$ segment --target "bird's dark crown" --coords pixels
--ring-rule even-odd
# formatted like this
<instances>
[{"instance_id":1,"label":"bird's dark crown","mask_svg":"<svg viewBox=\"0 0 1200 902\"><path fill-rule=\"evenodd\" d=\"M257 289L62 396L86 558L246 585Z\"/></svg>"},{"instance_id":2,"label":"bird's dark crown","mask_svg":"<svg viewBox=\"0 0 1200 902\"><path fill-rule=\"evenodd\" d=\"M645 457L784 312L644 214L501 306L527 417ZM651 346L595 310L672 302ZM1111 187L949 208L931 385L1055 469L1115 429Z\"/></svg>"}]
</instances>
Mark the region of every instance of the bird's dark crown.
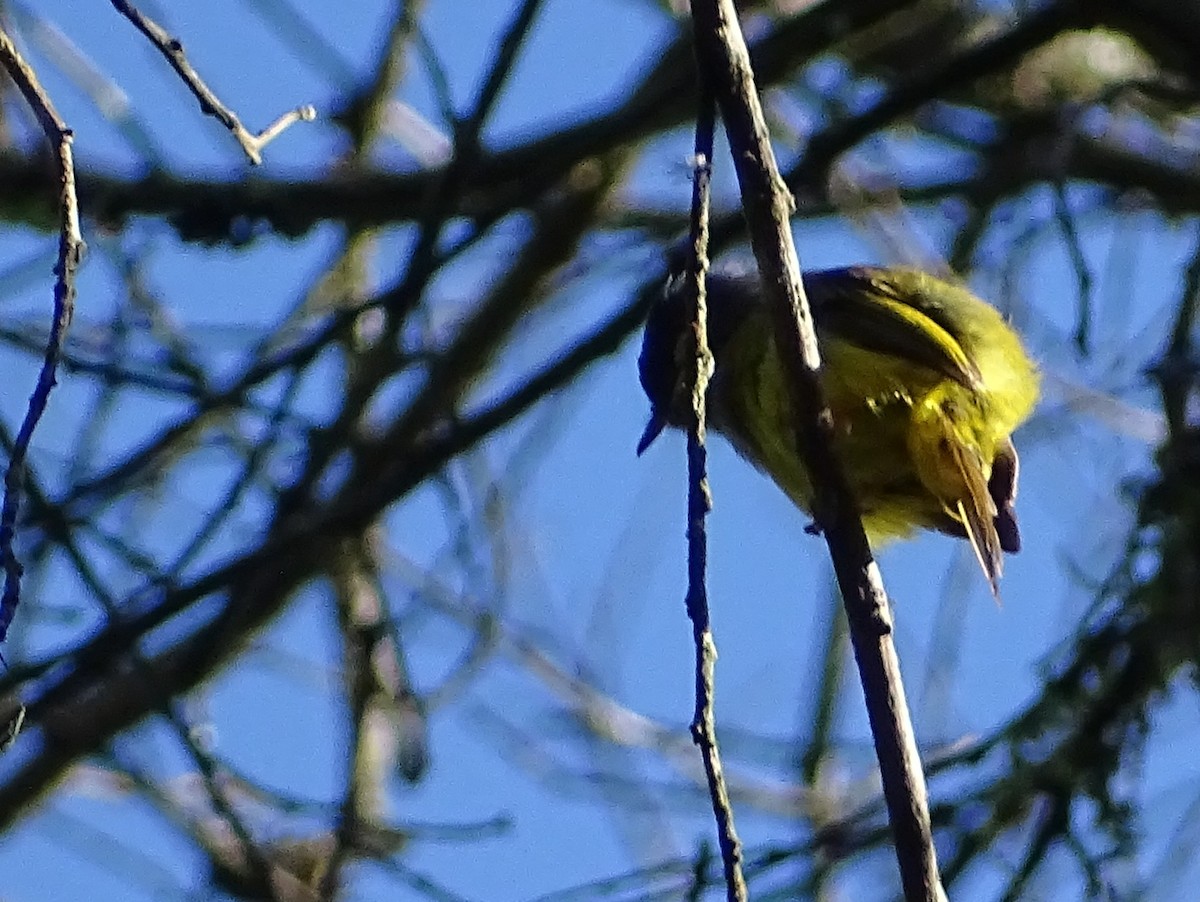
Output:
<instances>
[{"instance_id":1,"label":"bird's dark crown","mask_svg":"<svg viewBox=\"0 0 1200 902\"><path fill-rule=\"evenodd\" d=\"M689 307L686 282L681 276L670 280L662 296L652 307L647 320L639 362L639 375L642 386L656 413L676 422L669 411L679 378L677 354L679 343L689 322ZM757 274L743 275L711 274L707 281L707 336L710 349L718 366L723 349L744 318L762 300Z\"/></svg>"}]
</instances>

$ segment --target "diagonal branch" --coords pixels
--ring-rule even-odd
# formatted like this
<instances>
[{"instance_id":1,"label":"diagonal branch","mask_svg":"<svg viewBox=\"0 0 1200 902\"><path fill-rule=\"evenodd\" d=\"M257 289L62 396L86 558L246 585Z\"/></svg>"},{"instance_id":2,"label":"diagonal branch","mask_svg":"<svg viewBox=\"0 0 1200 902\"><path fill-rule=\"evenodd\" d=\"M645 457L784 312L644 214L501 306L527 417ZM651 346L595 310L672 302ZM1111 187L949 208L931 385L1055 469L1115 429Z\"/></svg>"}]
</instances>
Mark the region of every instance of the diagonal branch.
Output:
<instances>
[{"instance_id":1,"label":"diagonal branch","mask_svg":"<svg viewBox=\"0 0 1200 902\"><path fill-rule=\"evenodd\" d=\"M867 542L855 498L833 448L833 424L820 377L820 360L811 313L800 278L799 262L790 229L791 200L778 170L732 0L692 0L699 58L713 84L731 146L751 240L774 319L774 329L797 417L795 438L814 485L814 514L827 540L851 629L851 634L864 691L907 900L933 902L942 896L923 774L907 706L892 637L892 615L882 579Z\"/></svg>"},{"instance_id":2,"label":"diagonal branch","mask_svg":"<svg viewBox=\"0 0 1200 902\"><path fill-rule=\"evenodd\" d=\"M187 59L181 41L173 37L155 21L147 16L126 0L111 0L114 7L131 22L163 55L200 103L201 111L218 119L233 135L249 160L254 166L262 163L262 149L289 127L299 121L313 121L316 117L316 109L311 105L303 105L285 113L257 134L249 132L235 113L220 100Z\"/></svg>"},{"instance_id":3,"label":"diagonal branch","mask_svg":"<svg viewBox=\"0 0 1200 902\"><path fill-rule=\"evenodd\" d=\"M75 293L75 276L86 249L81 233L72 148L73 135L42 88L35 74L21 56L7 33L0 28L0 61L33 111L53 150L59 183L59 247L56 264L51 327L36 385L13 447L5 477L3 506L0 510L0 554L5 575L3 595L0 599L0 643L5 637L19 601L22 567L13 548L16 525L22 497L26 457L33 433L46 408L50 391L56 383L56 371L65 335L73 313Z\"/></svg>"}]
</instances>

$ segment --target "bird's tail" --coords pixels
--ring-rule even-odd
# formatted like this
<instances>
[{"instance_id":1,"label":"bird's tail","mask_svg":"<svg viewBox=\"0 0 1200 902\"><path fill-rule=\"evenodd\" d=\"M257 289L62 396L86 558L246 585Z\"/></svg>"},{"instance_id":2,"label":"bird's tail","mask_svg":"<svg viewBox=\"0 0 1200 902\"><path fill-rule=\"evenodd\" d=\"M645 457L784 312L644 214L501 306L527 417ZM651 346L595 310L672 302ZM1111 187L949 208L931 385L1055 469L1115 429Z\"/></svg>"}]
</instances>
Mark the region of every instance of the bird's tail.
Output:
<instances>
[{"instance_id":1,"label":"bird's tail","mask_svg":"<svg viewBox=\"0 0 1200 902\"><path fill-rule=\"evenodd\" d=\"M995 597L999 600L999 581L1002 569L1002 554L1004 543L997 529L998 508L991 489L978 443L963 431L963 424L947 413L947 405L932 397L914 409L909 435L909 446L919 477L928 490L940 501L949 516L960 523ZM1015 518L1011 519L1015 536ZM1012 481L1015 487L1015 464ZM997 485L998 492L1005 488Z\"/></svg>"}]
</instances>

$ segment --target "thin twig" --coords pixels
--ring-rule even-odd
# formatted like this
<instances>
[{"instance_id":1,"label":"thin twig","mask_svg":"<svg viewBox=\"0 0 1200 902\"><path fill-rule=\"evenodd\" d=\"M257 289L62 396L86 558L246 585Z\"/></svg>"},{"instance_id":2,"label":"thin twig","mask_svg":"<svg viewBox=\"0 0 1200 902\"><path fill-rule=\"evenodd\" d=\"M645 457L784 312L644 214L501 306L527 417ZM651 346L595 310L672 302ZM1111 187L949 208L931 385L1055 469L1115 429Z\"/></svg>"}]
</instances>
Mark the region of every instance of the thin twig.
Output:
<instances>
[{"instance_id":1,"label":"thin twig","mask_svg":"<svg viewBox=\"0 0 1200 902\"><path fill-rule=\"evenodd\" d=\"M342 641L346 704L349 716L347 774L333 835L334 843L318 888L318 899L337 899L345 877L345 865L362 852L363 837L380 825L382 800L387 796L387 777L398 764L398 755L403 744L400 699L406 681L405 666L388 626L389 617L378 565L375 530L368 530L366 534L343 540L341 553L335 556L331 576L336 594L338 626Z\"/></svg>"},{"instance_id":2,"label":"thin twig","mask_svg":"<svg viewBox=\"0 0 1200 902\"><path fill-rule=\"evenodd\" d=\"M499 46L468 115L452 122L454 133L453 156L431 184L424 210L419 219L421 231L410 257L406 274L396 292L389 326L397 330L406 320L405 314L420 295L437 266L437 249L444 225L451 218L460 193L483 154L481 135L494 110L497 100L517 61L518 54L529 34L544 0L525 0L517 10L499 42Z\"/></svg>"},{"instance_id":3,"label":"thin twig","mask_svg":"<svg viewBox=\"0 0 1200 902\"><path fill-rule=\"evenodd\" d=\"M718 99L736 167L751 240L771 309L796 419L796 440L815 487L814 515L827 540L846 609L881 772L906 900L932 902L944 897L939 878L923 774L911 724L892 637L892 615L879 570L872 557L854 497L832 445L833 424L820 379L820 359L809 305L800 280L799 262L790 229L791 198L782 181L769 140L746 49L732 0L692 0L697 51Z\"/></svg>"},{"instance_id":4,"label":"thin twig","mask_svg":"<svg viewBox=\"0 0 1200 902\"><path fill-rule=\"evenodd\" d=\"M695 710L690 729L693 740L700 749L718 832L728 899L746 900L747 889L742 868L742 847L735 828L733 812L724 776L716 733L714 706L716 647L711 627L706 585L707 550L706 517L712 506L707 474L707 454L705 445L707 388L714 364L707 338L706 280L709 262L707 253L715 114L715 104L702 67L698 67L701 88L695 136L695 154L690 235L685 276L685 296L694 300L692 342L687 343L688 360L692 363L691 404L694 420L688 432L688 581L686 608L693 627L695 650Z\"/></svg>"},{"instance_id":5,"label":"thin twig","mask_svg":"<svg viewBox=\"0 0 1200 902\"><path fill-rule=\"evenodd\" d=\"M253 165L261 165L263 149L289 127L299 121L312 121L317 117L314 105L306 104L286 112L257 134L251 133L232 110L224 105L187 59L181 42L126 0L111 0L114 7L131 22L163 55L200 103L201 111L218 119L233 135Z\"/></svg>"},{"instance_id":6,"label":"thin twig","mask_svg":"<svg viewBox=\"0 0 1200 902\"><path fill-rule=\"evenodd\" d=\"M1009 29L1000 31L960 50L948 53L899 81L869 109L824 131L810 142L800 166L788 176L788 184L797 190L810 187L824 177L838 156L935 98L943 96L956 86L969 85L1012 64L1033 48L1044 45L1058 34L1085 21L1087 4L1063 2L1050 4L1027 16L1022 16Z\"/></svg>"},{"instance_id":7,"label":"thin twig","mask_svg":"<svg viewBox=\"0 0 1200 902\"><path fill-rule=\"evenodd\" d=\"M56 370L74 307L76 272L87 249L81 234L72 149L73 134L59 115L32 70L20 55L7 33L0 29L0 61L36 116L53 150L60 184L59 201L59 249L54 270L53 315L42 364L35 387L13 447L5 477L3 506L0 510L0 549L5 577L3 595L0 599L0 643L5 637L19 601L22 567L13 547L24 482L25 461L32 435L47 405L49 393L56 383Z\"/></svg>"},{"instance_id":8,"label":"thin twig","mask_svg":"<svg viewBox=\"0 0 1200 902\"><path fill-rule=\"evenodd\" d=\"M1081 237L1070 206L1066 186L1060 182L1054 186L1055 218L1061 228L1070 260L1075 271L1078 290L1078 306L1073 340L1078 352L1085 356L1090 352L1093 315L1093 278L1083 249Z\"/></svg>"}]
</instances>

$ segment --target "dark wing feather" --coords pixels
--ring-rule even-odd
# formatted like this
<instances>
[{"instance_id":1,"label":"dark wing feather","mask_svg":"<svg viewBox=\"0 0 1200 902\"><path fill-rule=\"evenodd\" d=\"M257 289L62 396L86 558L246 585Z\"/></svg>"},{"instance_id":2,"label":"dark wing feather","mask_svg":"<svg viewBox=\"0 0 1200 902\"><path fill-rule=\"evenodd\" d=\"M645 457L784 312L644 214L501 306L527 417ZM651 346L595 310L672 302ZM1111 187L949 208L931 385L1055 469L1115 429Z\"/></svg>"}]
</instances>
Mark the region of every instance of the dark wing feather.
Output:
<instances>
[{"instance_id":1,"label":"dark wing feather","mask_svg":"<svg viewBox=\"0 0 1200 902\"><path fill-rule=\"evenodd\" d=\"M914 294L895 282L884 269L853 268L812 273L804 278L818 331L859 347L920 365L975 391L982 385L982 379L978 369L951 333L927 311L936 305L920 305Z\"/></svg>"},{"instance_id":2,"label":"dark wing feather","mask_svg":"<svg viewBox=\"0 0 1200 902\"><path fill-rule=\"evenodd\" d=\"M1018 482L1019 460L1013 441L1009 437L998 449L994 458L991 476L988 485L988 489L996 508L995 526L998 534L1000 546L1007 553L1018 553L1022 544L1015 509Z\"/></svg>"}]
</instances>

